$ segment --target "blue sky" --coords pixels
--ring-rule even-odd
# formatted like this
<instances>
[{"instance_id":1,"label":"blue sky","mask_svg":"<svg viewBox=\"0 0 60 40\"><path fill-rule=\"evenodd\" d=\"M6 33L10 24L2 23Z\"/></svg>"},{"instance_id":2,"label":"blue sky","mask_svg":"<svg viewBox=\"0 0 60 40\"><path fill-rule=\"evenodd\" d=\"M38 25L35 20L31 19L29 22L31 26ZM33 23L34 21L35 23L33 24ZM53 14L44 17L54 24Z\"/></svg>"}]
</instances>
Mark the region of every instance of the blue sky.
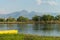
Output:
<instances>
[{"instance_id":1,"label":"blue sky","mask_svg":"<svg viewBox=\"0 0 60 40\"><path fill-rule=\"evenodd\" d=\"M0 14L7 14L13 12L24 10L31 11L44 12L60 12L60 0L0 0Z\"/></svg>"}]
</instances>

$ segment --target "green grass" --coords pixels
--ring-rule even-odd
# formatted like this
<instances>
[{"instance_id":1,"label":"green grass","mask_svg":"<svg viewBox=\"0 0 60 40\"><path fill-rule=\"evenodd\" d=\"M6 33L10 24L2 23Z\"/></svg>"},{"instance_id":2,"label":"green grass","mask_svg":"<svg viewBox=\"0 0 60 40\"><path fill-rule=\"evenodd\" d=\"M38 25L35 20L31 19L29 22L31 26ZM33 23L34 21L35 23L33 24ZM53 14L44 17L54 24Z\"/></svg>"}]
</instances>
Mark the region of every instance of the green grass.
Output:
<instances>
[{"instance_id":1,"label":"green grass","mask_svg":"<svg viewBox=\"0 0 60 40\"><path fill-rule=\"evenodd\" d=\"M60 37L54 37L42 36L38 36L34 35L33 37L33 35L29 35L19 34L3 34L1 35L0 36L0 40L60 40Z\"/></svg>"}]
</instances>

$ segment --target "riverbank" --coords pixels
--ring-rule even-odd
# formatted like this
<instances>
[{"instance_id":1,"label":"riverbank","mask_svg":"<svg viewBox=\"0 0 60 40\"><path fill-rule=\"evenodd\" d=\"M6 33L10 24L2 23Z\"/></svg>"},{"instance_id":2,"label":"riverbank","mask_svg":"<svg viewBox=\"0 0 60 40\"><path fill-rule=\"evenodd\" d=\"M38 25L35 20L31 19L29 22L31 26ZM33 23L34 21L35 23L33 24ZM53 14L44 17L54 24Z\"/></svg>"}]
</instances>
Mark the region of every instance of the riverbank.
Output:
<instances>
[{"instance_id":1,"label":"riverbank","mask_svg":"<svg viewBox=\"0 0 60 40\"><path fill-rule=\"evenodd\" d=\"M42 36L30 35L18 34L2 34L4 35L0 35L0 40L60 40L60 37L54 37Z\"/></svg>"},{"instance_id":2,"label":"riverbank","mask_svg":"<svg viewBox=\"0 0 60 40\"><path fill-rule=\"evenodd\" d=\"M32 21L28 22L0 22L0 24L34 24L36 23L39 24L37 23L42 24L60 24L60 21L40 21L38 22Z\"/></svg>"}]
</instances>

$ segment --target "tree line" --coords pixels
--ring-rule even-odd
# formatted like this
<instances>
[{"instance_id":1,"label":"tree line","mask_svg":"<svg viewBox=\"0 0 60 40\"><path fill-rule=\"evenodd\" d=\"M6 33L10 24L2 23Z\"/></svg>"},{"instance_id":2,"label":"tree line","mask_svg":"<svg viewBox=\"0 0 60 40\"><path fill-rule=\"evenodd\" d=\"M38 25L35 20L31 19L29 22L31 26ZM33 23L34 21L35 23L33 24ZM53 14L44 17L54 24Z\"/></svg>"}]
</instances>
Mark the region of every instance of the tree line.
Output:
<instances>
[{"instance_id":1,"label":"tree line","mask_svg":"<svg viewBox=\"0 0 60 40\"><path fill-rule=\"evenodd\" d=\"M35 22L40 21L60 21L60 15L55 16L49 15L44 15L40 16L36 15L31 18L33 19L30 19L26 17L20 16L16 19L12 17L9 17L5 19L6 18L0 18L0 22L25 22L30 20L33 21L37 21Z\"/></svg>"}]
</instances>

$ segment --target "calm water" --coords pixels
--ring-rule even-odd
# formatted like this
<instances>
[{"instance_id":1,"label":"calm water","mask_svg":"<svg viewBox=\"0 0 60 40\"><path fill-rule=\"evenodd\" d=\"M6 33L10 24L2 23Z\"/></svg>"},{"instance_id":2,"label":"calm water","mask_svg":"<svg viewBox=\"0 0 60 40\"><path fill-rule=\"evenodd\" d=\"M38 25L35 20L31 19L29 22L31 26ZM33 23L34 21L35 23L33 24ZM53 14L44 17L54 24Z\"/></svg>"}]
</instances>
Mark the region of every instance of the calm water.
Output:
<instances>
[{"instance_id":1,"label":"calm water","mask_svg":"<svg viewBox=\"0 0 60 40\"><path fill-rule=\"evenodd\" d=\"M49 36L60 36L60 24L0 24L0 30L12 30L16 29L20 32L18 33L30 34L36 35Z\"/></svg>"}]
</instances>

